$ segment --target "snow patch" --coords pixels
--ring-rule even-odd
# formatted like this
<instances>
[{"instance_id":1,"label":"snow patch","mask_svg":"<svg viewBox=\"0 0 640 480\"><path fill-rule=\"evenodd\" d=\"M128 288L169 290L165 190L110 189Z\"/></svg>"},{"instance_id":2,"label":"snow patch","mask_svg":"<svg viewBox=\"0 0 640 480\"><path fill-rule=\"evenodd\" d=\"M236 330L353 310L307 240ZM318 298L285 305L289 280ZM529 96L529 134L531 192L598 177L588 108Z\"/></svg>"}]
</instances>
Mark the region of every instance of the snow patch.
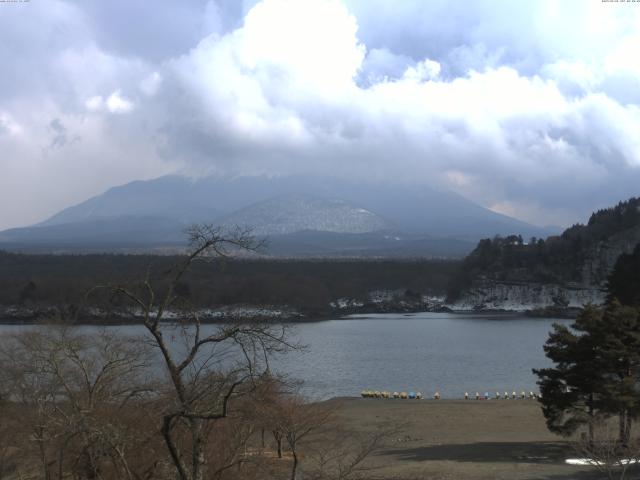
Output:
<instances>
[{"instance_id":1,"label":"snow patch","mask_svg":"<svg viewBox=\"0 0 640 480\"><path fill-rule=\"evenodd\" d=\"M596 288L567 287L555 284L527 284L488 282L484 282L475 285L464 293L462 297L449 307L458 310L472 310L493 309L519 311L562 305L568 307L581 307L588 303L599 304L604 301L605 294L603 290Z\"/></svg>"},{"instance_id":2,"label":"snow patch","mask_svg":"<svg viewBox=\"0 0 640 480\"><path fill-rule=\"evenodd\" d=\"M583 458L574 458L570 459L566 459L565 462L570 465L600 465L604 466L608 465L604 462L593 459ZM615 461L613 465L627 465L640 463L640 459L621 459Z\"/></svg>"},{"instance_id":3,"label":"snow patch","mask_svg":"<svg viewBox=\"0 0 640 480\"><path fill-rule=\"evenodd\" d=\"M346 309L359 308L364 306L364 303L358 300L350 298L340 298L335 301L330 302L330 306L335 309Z\"/></svg>"}]
</instances>

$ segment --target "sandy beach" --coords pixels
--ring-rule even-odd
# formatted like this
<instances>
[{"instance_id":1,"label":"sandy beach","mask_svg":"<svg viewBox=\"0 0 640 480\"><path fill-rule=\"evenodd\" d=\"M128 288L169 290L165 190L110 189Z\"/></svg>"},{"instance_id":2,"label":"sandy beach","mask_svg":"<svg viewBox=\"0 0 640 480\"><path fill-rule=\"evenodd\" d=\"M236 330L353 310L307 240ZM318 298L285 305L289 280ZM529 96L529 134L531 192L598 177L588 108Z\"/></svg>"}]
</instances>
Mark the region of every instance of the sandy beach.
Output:
<instances>
[{"instance_id":1,"label":"sandy beach","mask_svg":"<svg viewBox=\"0 0 640 480\"><path fill-rule=\"evenodd\" d=\"M344 398L331 400L336 405L338 418L346 430L361 432L373 431L385 425L397 425L399 429L385 449L368 460L370 466L375 467L370 478L415 479L539 479L558 480L603 478L594 468L566 465L564 459L577 456L565 439L550 433L547 429L538 403L534 400L492 400L486 401L466 400L402 400Z\"/></svg>"}]
</instances>

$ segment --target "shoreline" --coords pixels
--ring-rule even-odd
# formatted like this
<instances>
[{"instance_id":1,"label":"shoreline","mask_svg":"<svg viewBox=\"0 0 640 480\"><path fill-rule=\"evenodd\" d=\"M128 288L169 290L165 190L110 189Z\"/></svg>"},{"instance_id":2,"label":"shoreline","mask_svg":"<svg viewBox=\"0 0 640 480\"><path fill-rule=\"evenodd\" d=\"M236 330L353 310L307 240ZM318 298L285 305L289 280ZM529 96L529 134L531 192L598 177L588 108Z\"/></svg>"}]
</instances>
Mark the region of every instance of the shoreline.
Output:
<instances>
[{"instance_id":1,"label":"shoreline","mask_svg":"<svg viewBox=\"0 0 640 480\"><path fill-rule=\"evenodd\" d=\"M212 324L242 322L280 323L293 324L314 323L323 321L348 319L351 315L377 315L384 314L395 315L429 313L446 313L454 315L487 315L522 316L530 318L573 319L583 310L579 307L571 307L560 309L546 307L534 309L513 310L501 309L483 309L459 310L444 306L422 309L407 309L369 308L342 310L308 316L299 312L288 310L284 307L250 307L246 310L239 309L240 314L233 311L233 307L229 306L218 309L202 309L197 312L201 317L201 324ZM67 313L53 307L40 307L35 309L19 308L12 306L0 307L0 325L53 325L62 323L60 319ZM138 316L128 316L118 313L103 313L83 316L82 320L73 325L102 326L143 325L142 318ZM161 323L174 324L179 317L171 311ZM251 316L250 312L257 312Z\"/></svg>"},{"instance_id":2,"label":"shoreline","mask_svg":"<svg viewBox=\"0 0 640 480\"><path fill-rule=\"evenodd\" d=\"M390 310L366 309L335 312L310 316L306 316L297 312L292 315L237 315L229 314L210 316L205 316L201 320L201 324L205 325L210 324L242 322L275 323L285 323L290 324L323 322L329 320L345 320L354 315L407 315L425 313L447 313L453 315L473 315L520 316L529 318L562 319L573 319L583 309L579 308L572 309L566 313L543 309L521 310L491 309L463 310L456 310L448 308L407 310L409 309ZM60 324L60 312L51 308L41 309L30 314L9 315L0 306L0 325L53 325ZM112 317L97 315L90 315L73 324L80 326L99 326L142 325L142 317L136 317L116 315ZM173 314L161 321L168 324L174 323L176 318Z\"/></svg>"}]
</instances>

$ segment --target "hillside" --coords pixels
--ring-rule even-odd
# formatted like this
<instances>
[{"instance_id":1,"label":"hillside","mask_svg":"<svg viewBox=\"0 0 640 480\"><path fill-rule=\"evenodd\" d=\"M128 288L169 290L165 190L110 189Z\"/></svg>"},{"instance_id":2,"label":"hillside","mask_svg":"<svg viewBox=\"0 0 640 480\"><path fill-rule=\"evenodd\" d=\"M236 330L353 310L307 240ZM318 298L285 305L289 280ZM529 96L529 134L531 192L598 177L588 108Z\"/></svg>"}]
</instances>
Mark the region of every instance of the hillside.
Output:
<instances>
[{"instance_id":1,"label":"hillside","mask_svg":"<svg viewBox=\"0 0 640 480\"><path fill-rule=\"evenodd\" d=\"M632 198L613 207L600 210L592 214L587 223L574 225L560 235L541 239L524 240L521 236L514 235L481 240L473 251L464 260L460 272L451 284L449 290L449 300L465 307L480 308L505 308L557 306L578 306L587 301L599 303L603 298L607 278L620 255L631 252L640 241L640 198Z\"/></svg>"}]
</instances>

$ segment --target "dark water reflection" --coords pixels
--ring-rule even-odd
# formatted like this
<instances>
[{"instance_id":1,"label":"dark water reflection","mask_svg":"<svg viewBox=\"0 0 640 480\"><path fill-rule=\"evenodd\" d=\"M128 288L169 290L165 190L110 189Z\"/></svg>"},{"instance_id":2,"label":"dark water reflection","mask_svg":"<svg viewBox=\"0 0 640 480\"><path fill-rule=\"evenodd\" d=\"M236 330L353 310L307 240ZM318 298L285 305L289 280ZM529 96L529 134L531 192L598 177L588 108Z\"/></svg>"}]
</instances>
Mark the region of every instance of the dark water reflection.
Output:
<instances>
[{"instance_id":1,"label":"dark water reflection","mask_svg":"<svg viewBox=\"0 0 640 480\"><path fill-rule=\"evenodd\" d=\"M461 398L464 393L507 391L535 390L535 378L530 370L548 365L542 349L553 322L569 322L564 320L529 318L518 315L419 313L407 314L354 315L344 319L302 324L295 327L294 334L298 341L307 346L305 352L295 352L273 362L273 369L305 382L303 390L306 395L315 398L358 395L361 390L367 388L382 390L415 390L431 395L438 389L444 398ZM142 326L118 326L113 328L128 335L143 334ZM0 326L0 333L14 331L26 327L12 326ZM99 327L80 327L89 331Z\"/></svg>"}]
</instances>

